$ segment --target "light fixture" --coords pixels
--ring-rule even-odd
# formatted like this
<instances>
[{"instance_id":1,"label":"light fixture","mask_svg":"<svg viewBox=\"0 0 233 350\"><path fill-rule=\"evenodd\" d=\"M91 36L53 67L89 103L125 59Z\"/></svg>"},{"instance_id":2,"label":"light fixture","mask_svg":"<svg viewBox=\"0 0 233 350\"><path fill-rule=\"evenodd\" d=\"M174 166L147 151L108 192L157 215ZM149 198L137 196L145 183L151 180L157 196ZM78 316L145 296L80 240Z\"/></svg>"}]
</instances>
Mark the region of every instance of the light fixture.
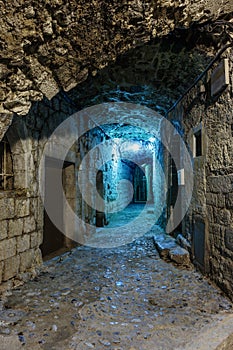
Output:
<instances>
[{"instance_id":1,"label":"light fixture","mask_svg":"<svg viewBox=\"0 0 233 350\"><path fill-rule=\"evenodd\" d=\"M122 143L121 147L121 151L129 151L136 152L140 150L141 148L141 143L136 141L126 141Z\"/></svg>"}]
</instances>

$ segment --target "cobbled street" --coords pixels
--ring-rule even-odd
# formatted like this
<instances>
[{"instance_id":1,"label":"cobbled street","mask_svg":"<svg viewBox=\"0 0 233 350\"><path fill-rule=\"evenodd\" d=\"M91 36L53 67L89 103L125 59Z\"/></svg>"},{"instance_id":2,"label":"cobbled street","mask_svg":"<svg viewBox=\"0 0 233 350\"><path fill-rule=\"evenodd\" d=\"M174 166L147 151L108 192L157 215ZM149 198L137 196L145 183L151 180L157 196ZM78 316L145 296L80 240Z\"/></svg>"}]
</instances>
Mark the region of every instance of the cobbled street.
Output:
<instances>
[{"instance_id":1,"label":"cobbled street","mask_svg":"<svg viewBox=\"0 0 233 350\"><path fill-rule=\"evenodd\" d=\"M192 344L193 340L211 325L218 325L231 315L231 304L220 291L213 287L208 281L192 268L179 268L168 262L161 260L154 246L152 237L148 235L127 245L110 249L101 249L82 246L46 262L42 272L36 279L13 291L5 303L5 308L1 313L1 334L17 339L18 344L16 348L49 350L54 349L69 350L74 349L79 350L102 349L120 350L185 349L186 344ZM202 349L213 349L207 346Z\"/></svg>"}]
</instances>

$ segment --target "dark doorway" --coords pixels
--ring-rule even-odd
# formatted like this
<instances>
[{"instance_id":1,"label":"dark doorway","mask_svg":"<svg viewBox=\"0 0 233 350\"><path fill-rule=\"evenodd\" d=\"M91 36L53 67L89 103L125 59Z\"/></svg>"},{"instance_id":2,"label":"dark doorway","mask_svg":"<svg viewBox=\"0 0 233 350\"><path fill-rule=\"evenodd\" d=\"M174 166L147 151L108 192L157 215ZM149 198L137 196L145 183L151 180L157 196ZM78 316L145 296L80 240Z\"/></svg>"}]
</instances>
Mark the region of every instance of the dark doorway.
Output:
<instances>
[{"instance_id":1,"label":"dark doorway","mask_svg":"<svg viewBox=\"0 0 233 350\"><path fill-rule=\"evenodd\" d=\"M193 248L194 262L200 270L204 273L208 273L208 259L209 261L208 254L209 251L208 246L208 236L207 238L208 232L208 226L203 218L198 216L194 216L193 229L194 234L193 241Z\"/></svg>"},{"instance_id":2,"label":"dark doorway","mask_svg":"<svg viewBox=\"0 0 233 350\"><path fill-rule=\"evenodd\" d=\"M147 200L147 180L144 172L141 168L137 167L135 168L134 179L134 203L145 203Z\"/></svg>"},{"instance_id":3,"label":"dark doorway","mask_svg":"<svg viewBox=\"0 0 233 350\"><path fill-rule=\"evenodd\" d=\"M62 176L63 189L67 200L71 208L75 213L76 211L76 194L77 196L76 189L75 167L75 163L69 162L70 161L65 161L63 165ZM70 233L73 232L73 236L75 236L75 222L74 217L73 220L69 219L69 221L65 220L65 224L64 231L65 234L64 239L64 247L68 249L71 249L77 246L77 242L76 242L70 238ZM66 212L64 210L63 215L63 219L66 215Z\"/></svg>"},{"instance_id":4,"label":"dark doorway","mask_svg":"<svg viewBox=\"0 0 233 350\"><path fill-rule=\"evenodd\" d=\"M61 191L58 191L60 179L60 173L59 169L61 165L61 161L57 159L50 158L46 158L45 165L45 205L53 215L60 228L63 227L63 210L62 195ZM44 229L43 242L40 248L42 252L42 256L44 257L62 248L64 244L64 236L51 220L45 209L44 211Z\"/></svg>"},{"instance_id":5,"label":"dark doorway","mask_svg":"<svg viewBox=\"0 0 233 350\"><path fill-rule=\"evenodd\" d=\"M96 187L97 191L101 198L103 198L104 194L104 190L103 175L103 171L101 170L100 169L97 173L96 180ZM103 211L99 211L97 208L96 213L96 227L103 227L105 223L105 214Z\"/></svg>"}]
</instances>

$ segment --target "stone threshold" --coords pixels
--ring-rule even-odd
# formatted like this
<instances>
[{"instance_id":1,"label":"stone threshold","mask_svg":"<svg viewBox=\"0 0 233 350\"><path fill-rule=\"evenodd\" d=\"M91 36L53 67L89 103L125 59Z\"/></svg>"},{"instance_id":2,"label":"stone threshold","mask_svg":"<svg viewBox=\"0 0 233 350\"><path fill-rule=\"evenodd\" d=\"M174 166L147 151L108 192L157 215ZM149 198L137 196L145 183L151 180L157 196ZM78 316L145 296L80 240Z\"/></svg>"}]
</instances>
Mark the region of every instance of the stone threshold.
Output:
<instances>
[{"instance_id":1,"label":"stone threshold","mask_svg":"<svg viewBox=\"0 0 233 350\"><path fill-rule=\"evenodd\" d=\"M178 265L186 267L190 267L191 264L190 259L190 255L188 251L177 243L176 239L170 236L164 232L162 231L158 231L153 237L155 246L158 251L161 258L165 260L170 261Z\"/></svg>"}]
</instances>

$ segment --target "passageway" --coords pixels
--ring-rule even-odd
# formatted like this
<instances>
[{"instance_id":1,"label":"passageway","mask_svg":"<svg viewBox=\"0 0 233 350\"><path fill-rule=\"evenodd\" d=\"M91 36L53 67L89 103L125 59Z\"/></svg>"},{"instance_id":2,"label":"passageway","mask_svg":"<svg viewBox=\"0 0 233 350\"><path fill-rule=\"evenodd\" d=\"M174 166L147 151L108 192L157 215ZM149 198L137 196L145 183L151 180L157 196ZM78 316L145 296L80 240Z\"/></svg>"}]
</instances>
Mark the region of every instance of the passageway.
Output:
<instances>
[{"instance_id":1,"label":"passageway","mask_svg":"<svg viewBox=\"0 0 233 350\"><path fill-rule=\"evenodd\" d=\"M22 348L26 349L69 350L109 349L114 350L150 350L195 349L210 350L215 348L233 329L232 323L233 319L232 306L222 293L191 267L187 268L180 268L160 259L153 242L153 234L160 229L155 227L151 232L131 243L114 248L106 249L93 248L89 246L80 246L63 255L46 262L43 270L37 278L11 292L5 300L5 310L1 311L0 333L10 335L3 341L12 341L11 350ZM111 225L119 228L122 223L140 212L144 205L133 205L114 216Z\"/></svg>"},{"instance_id":2,"label":"passageway","mask_svg":"<svg viewBox=\"0 0 233 350\"><path fill-rule=\"evenodd\" d=\"M55 350L232 350L233 346L218 347L233 332L233 166L233 100L232 1L201 0L197 1L143 1L15 0L1 1L0 115L0 350ZM178 260L184 251L184 265Z\"/></svg>"},{"instance_id":3,"label":"passageway","mask_svg":"<svg viewBox=\"0 0 233 350\"><path fill-rule=\"evenodd\" d=\"M154 207L152 204L145 207L145 204L138 204L132 203L122 210L118 212L113 213L107 225L102 228L97 228L96 232L87 240L86 244L92 247L99 247L110 248L120 246L132 242L136 239L142 236L147 235L151 235L150 231L154 224ZM138 226L142 224L142 223L144 224L144 228Z\"/></svg>"},{"instance_id":4,"label":"passageway","mask_svg":"<svg viewBox=\"0 0 233 350\"><path fill-rule=\"evenodd\" d=\"M166 1L96 1L60 0L36 2L18 0L3 5L0 70L0 290L0 349L87 350L223 350L219 346L233 330L233 267L233 167L232 36L232 5L212 0L196 2Z\"/></svg>"}]
</instances>

